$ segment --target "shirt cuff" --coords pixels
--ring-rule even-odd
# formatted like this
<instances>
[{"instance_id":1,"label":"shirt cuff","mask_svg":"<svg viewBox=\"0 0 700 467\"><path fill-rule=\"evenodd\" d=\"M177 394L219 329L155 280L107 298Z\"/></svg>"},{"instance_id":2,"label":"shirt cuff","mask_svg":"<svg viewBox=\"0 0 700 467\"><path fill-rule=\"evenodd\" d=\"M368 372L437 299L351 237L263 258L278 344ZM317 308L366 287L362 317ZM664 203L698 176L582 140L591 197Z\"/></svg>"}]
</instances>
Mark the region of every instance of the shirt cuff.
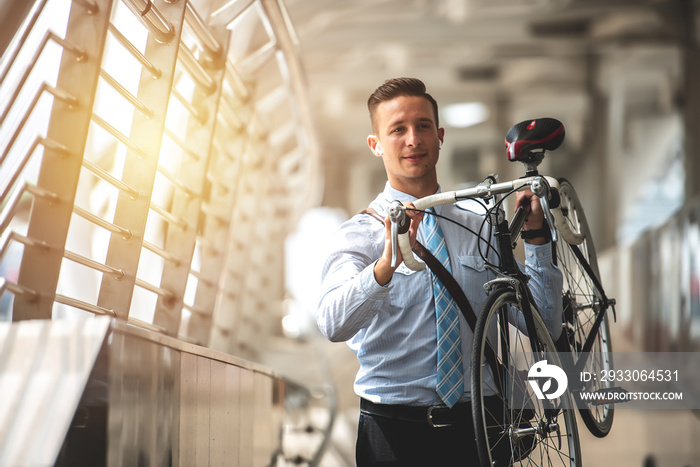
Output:
<instances>
[{"instance_id":1,"label":"shirt cuff","mask_svg":"<svg viewBox=\"0 0 700 467\"><path fill-rule=\"evenodd\" d=\"M374 273L374 268L376 260L363 270L360 274L360 283L363 291L368 298L374 298L379 295L388 293L392 286L392 282L390 281L385 285L383 286L377 283Z\"/></svg>"},{"instance_id":2,"label":"shirt cuff","mask_svg":"<svg viewBox=\"0 0 700 467\"><path fill-rule=\"evenodd\" d=\"M553 262L552 261L552 244L549 242L543 245L536 245L524 243L524 249L526 261L531 262L537 263L541 265Z\"/></svg>"}]
</instances>

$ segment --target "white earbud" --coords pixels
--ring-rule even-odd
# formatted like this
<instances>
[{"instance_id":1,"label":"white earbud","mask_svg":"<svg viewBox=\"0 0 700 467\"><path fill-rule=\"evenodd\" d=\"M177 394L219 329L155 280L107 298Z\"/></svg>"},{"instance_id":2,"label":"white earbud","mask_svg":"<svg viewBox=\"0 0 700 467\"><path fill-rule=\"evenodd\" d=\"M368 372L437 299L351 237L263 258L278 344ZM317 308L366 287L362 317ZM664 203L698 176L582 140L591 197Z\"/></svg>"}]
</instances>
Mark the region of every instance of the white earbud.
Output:
<instances>
[{"instance_id":1,"label":"white earbud","mask_svg":"<svg viewBox=\"0 0 700 467\"><path fill-rule=\"evenodd\" d=\"M439 140L439 149L443 148L442 147L442 142L443 141Z\"/></svg>"},{"instance_id":2,"label":"white earbud","mask_svg":"<svg viewBox=\"0 0 700 467\"><path fill-rule=\"evenodd\" d=\"M375 152L378 156L382 156L383 154L382 147L381 149L380 143L377 142L376 146L375 147Z\"/></svg>"}]
</instances>

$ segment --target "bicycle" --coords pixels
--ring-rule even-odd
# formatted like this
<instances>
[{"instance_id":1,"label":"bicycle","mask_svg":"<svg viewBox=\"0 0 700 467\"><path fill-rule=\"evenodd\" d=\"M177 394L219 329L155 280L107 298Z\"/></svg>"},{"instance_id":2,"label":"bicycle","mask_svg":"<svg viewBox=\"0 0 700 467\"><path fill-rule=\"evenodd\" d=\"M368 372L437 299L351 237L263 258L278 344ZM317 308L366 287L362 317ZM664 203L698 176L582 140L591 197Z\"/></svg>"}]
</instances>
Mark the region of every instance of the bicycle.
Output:
<instances>
[{"instance_id":1,"label":"bicycle","mask_svg":"<svg viewBox=\"0 0 700 467\"><path fill-rule=\"evenodd\" d=\"M495 277L484 285L488 297L476 321L471 359L472 412L479 455L483 466L523 464L581 466L581 454L574 408L578 407L585 425L596 436L605 436L611 429L613 412L611 403L594 409L574 400L582 390L591 391L607 388L608 383L571 381L570 388L556 397L534 397L532 391L543 390L529 378L531 370L551 366L580 372L612 368L611 347L607 309L615 306L615 301L606 297L600 282L594 247L583 210L570 182L540 175L537 169L546 151L553 151L561 145L565 134L563 125L555 119L546 118L522 122L511 128L506 137L509 160L523 162L527 173L521 179L498 183L495 176L490 176L476 187L424 197L414 202L414 210L426 212L429 207L466 200L480 200L486 211L484 223L489 222L500 264L490 264L483 253L484 262ZM510 195L528 187L540 198L552 242L553 256L564 277L562 328L555 344L552 333L542 318L527 283L529 277L519 268L514 252L527 213L521 206L508 224L502 202ZM407 267L416 270L424 269L426 264L413 256L408 238L407 207L395 201L388 209L392 224L392 244L398 245ZM493 248L492 240L479 237L480 241Z\"/></svg>"}]
</instances>

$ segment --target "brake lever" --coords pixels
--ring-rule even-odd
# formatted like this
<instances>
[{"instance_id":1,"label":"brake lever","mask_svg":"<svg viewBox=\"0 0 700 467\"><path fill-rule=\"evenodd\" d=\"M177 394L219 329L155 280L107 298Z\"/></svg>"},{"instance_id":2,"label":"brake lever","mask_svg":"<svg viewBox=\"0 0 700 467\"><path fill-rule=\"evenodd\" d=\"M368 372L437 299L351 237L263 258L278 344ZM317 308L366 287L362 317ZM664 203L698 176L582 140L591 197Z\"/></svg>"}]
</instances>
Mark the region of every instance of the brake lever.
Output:
<instances>
[{"instance_id":1,"label":"brake lever","mask_svg":"<svg viewBox=\"0 0 700 467\"><path fill-rule=\"evenodd\" d=\"M398 247L399 249L398 234L407 232L410 223L406 222L407 217L405 211L405 206L400 201L396 200L391 203L388 210L389 216L391 223L392 260L391 265L392 269L398 267Z\"/></svg>"},{"instance_id":2,"label":"brake lever","mask_svg":"<svg viewBox=\"0 0 700 467\"><path fill-rule=\"evenodd\" d=\"M391 230L392 253L391 264L391 268L396 268L398 261L398 229L397 222L392 219Z\"/></svg>"},{"instance_id":3,"label":"brake lever","mask_svg":"<svg viewBox=\"0 0 700 467\"><path fill-rule=\"evenodd\" d=\"M543 177L539 177L532 181L531 185L531 189L534 194L539 197L541 205L543 209L544 215L549 227L551 235L551 241L555 243L558 241L558 234L554 223L554 219L550 209L548 197L550 188L549 185Z\"/></svg>"}]
</instances>

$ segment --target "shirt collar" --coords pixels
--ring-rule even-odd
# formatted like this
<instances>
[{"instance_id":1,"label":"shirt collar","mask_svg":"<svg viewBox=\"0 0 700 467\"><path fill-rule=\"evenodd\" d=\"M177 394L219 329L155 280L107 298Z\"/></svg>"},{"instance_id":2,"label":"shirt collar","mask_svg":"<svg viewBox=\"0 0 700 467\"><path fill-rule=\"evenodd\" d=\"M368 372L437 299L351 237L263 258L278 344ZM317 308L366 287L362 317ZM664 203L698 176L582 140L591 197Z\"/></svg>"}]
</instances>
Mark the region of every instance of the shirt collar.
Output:
<instances>
[{"instance_id":1,"label":"shirt collar","mask_svg":"<svg viewBox=\"0 0 700 467\"><path fill-rule=\"evenodd\" d=\"M387 202L390 202L395 200L412 202L418 199L414 196L400 191L396 189L391 186L389 181L387 181L383 193L384 197ZM439 185L438 186L436 193L440 193L441 189Z\"/></svg>"}]
</instances>

